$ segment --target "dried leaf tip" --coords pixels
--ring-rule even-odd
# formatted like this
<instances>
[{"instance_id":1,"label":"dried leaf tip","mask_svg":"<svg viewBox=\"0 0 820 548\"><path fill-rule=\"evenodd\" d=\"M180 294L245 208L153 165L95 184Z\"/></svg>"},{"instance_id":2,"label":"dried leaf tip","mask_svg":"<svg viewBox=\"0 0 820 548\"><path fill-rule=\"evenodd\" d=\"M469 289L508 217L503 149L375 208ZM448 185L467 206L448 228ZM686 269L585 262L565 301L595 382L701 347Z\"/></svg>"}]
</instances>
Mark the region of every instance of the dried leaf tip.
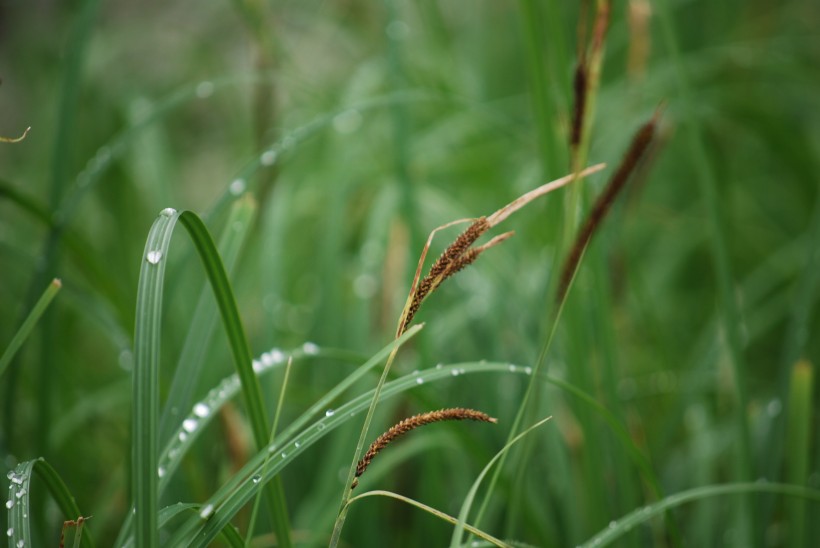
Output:
<instances>
[{"instance_id":1,"label":"dried leaf tip","mask_svg":"<svg viewBox=\"0 0 820 548\"><path fill-rule=\"evenodd\" d=\"M22 134L18 137L14 138L10 137L0 136L0 142L17 143L25 139L32 127L27 127Z\"/></svg>"},{"instance_id":2,"label":"dried leaf tip","mask_svg":"<svg viewBox=\"0 0 820 548\"><path fill-rule=\"evenodd\" d=\"M431 423L450 420L469 420L493 423L498 423L496 419L482 412L466 408L449 408L415 415L401 421L389 429L375 440L370 446L362 459L358 462L353 483L350 485L353 490L358 484L358 479L365 471L375 456L394 440L414 429Z\"/></svg>"}]
</instances>

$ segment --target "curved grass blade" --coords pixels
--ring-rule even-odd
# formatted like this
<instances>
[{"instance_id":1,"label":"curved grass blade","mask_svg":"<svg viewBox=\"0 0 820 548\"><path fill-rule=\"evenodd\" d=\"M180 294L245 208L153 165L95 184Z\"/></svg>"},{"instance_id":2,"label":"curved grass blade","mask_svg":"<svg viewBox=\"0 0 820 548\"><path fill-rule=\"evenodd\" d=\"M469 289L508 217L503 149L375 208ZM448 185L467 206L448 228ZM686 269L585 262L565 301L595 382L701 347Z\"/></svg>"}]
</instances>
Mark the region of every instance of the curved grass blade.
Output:
<instances>
[{"instance_id":1,"label":"curved grass blade","mask_svg":"<svg viewBox=\"0 0 820 548\"><path fill-rule=\"evenodd\" d=\"M381 490L373 490L358 495L351 498L348 502L349 505L360 499L375 496L383 496L393 498L414 506L437 517L454 525L459 523L458 519L432 507L410 498L393 492ZM511 545L487 533L468 524L464 523L463 528L472 534L484 540L493 545L505 548L511 548Z\"/></svg>"},{"instance_id":2,"label":"curved grass blade","mask_svg":"<svg viewBox=\"0 0 820 548\"><path fill-rule=\"evenodd\" d=\"M187 452L212 419L217 416L222 407L240 391L241 385L238 375L234 374L224 379L201 400L195 403L190 411L174 432L160 454L158 469L160 495L164 491ZM264 375L285 364L288 359L300 360L306 357L329 357L350 359L349 357L330 350L325 351L308 342L302 348L286 353L276 348L262 354L260 358L253 361L252 368L257 376Z\"/></svg>"},{"instance_id":3,"label":"curved grass blade","mask_svg":"<svg viewBox=\"0 0 820 548\"><path fill-rule=\"evenodd\" d=\"M786 484L758 482L756 483L739 483L707 486L695 488L679 493L668 496L659 501L634 511L619 520L613 522L606 528L581 546L585 548L602 547L613 542L636 526L675 507L691 502L719 496L734 495L742 495L746 496L757 493L770 493L806 499L820 504L820 490L812 489Z\"/></svg>"},{"instance_id":4,"label":"curved grass blade","mask_svg":"<svg viewBox=\"0 0 820 548\"><path fill-rule=\"evenodd\" d=\"M261 389L252 368L252 359L231 287L220 257L206 227L196 214L187 211L179 212L169 208L162 212L153 225L146 244L138 291L135 336L134 398L132 474L134 497L136 542L138 546L158 546L157 514L158 510L158 380L162 294L166 257L175 225L178 220L185 226L203 263L217 301L241 385L250 422L257 446L264 447L267 442L267 421L262 400ZM276 496L271 487L267 495L279 535L287 535L288 527L283 522L282 509L274 502L282 497Z\"/></svg>"},{"instance_id":5,"label":"curved grass blade","mask_svg":"<svg viewBox=\"0 0 820 548\"><path fill-rule=\"evenodd\" d=\"M55 278L51 282L33 308L11 340L0 358L0 377L11 362L16 353L28 337L38 321L45 311L62 286L61 281Z\"/></svg>"},{"instance_id":6,"label":"curved grass blade","mask_svg":"<svg viewBox=\"0 0 820 548\"><path fill-rule=\"evenodd\" d=\"M753 449L747 412L749 400L747 382L749 368L744 352L743 337L741 333L741 310L734 292L735 279L727 237L725 208L718 194L719 181L717 171L707 149L700 124L694 119L684 132L700 192L704 201L710 234L708 239L709 247L714 263L714 277L717 284L717 294L721 327L724 333L734 387L735 409L735 474L740 481L748 481L754 477ZM680 102L688 109L696 104L690 78L681 57L669 0L659 3L658 9L663 38L669 51L672 65L675 71ZM750 498L742 498L737 518L740 537L739 544L761 547L762 532L754 522L752 504Z\"/></svg>"},{"instance_id":7,"label":"curved grass blade","mask_svg":"<svg viewBox=\"0 0 820 548\"><path fill-rule=\"evenodd\" d=\"M540 426L549 421L552 417L550 416L539 421L526 429L506 443L487 464L472 485L461 507L455 528L454 528L450 544L451 548L456 548L462 544L462 539L466 525L466 521L477 491L479 486L488 472L513 445Z\"/></svg>"},{"instance_id":8,"label":"curved grass blade","mask_svg":"<svg viewBox=\"0 0 820 548\"><path fill-rule=\"evenodd\" d=\"M81 515L79 508L65 484L55 470L43 458L39 458L21 463L12 471L8 473L7 477L10 481L9 498L5 505L8 510L8 524L9 528L6 532L9 538L9 547L15 547L22 546L29 547L34 545L32 541L30 519L31 513L30 509L31 479L35 473L46 486L57 504L65 519L74 519ZM86 546L93 547L93 542L86 527L82 529L82 537Z\"/></svg>"},{"instance_id":9,"label":"curved grass blade","mask_svg":"<svg viewBox=\"0 0 820 548\"><path fill-rule=\"evenodd\" d=\"M262 452L256 455L226 484L209 499L199 517L189 519L171 539L171 544L204 546L213 539L218 531L253 497L257 490L314 443L369 407L375 390L371 390L351 400L301 431L290 427ZM528 376L533 374L530 368L504 363L472 362L446 366L440 365L433 368L413 373L386 383L381 393L380 401L428 383L478 373L510 373ZM392 346L417 330L420 326L415 326L406 332L402 339L398 339L382 350L382 354L392 351ZM544 380L565 390L568 384L548 376L542 376ZM268 464L264 465L268 454L279 455ZM584 402L595 401L587 393ZM592 407L597 412L602 412L600 407ZM299 420L300 429L305 421ZM576 388L577 393L586 394Z\"/></svg>"},{"instance_id":10,"label":"curved grass blade","mask_svg":"<svg viewBox=\"0 0 820 548\"><path fill-rule=\"evenodd\" d=\"M401 337L393 341L385 347L324 395L299 417L268 445L267 450L258 453L236 474L211 497L208 503L212 506L226 499L230 493L238 489L241 484L253 476L256 468L265 464L269 454L275 453L296 437L301 429L305 427L312 418L323 411L327 414L328 406L338 397L383 360L393 351L420 331L424 325L417 325L410 329ZM221 399L210 401L211 407L221 406L231 394L231 383L228 378L224 380L216 394ZM180 535L192 532L198 524L189 521L187 529L183 529ZM295 442L296 449L301 445ZM313 347L308 347L313 352Z\"/></svg>"},{"instance_id":11,"label":"curved grass blade","mask_svg":"<svg viewBox=\"0 0 820 548\"><path fill-rule=\"evenodd\" d=\"M190 512L199 513L202 505L193 503L177 503L160 510L158 519L160 528L164 527L172 520L184 512ZM235 548L239 548L243 546L243 542L241 537L236 529L233 525L229 524L220 532L220 536L229 544ZM118 541L113 545L123 548L132 548L134 545L134 538L132 537L123 542Z\"/></svg>"},{"instance_id":12,"label":"curved grass blade","mask_svg":"<svg viewBox=\"0 0 820 548\"><path fill-rule=\"evenodd\" d=\"M208 288L203 286L175 369L173 378L160 420L160 443L165 443L170 437L173 431L181 422L181 413L190 408L193 397L193 391L200 373L209 346L201 342L211 340L217 321L216 305ZM228 272L232 271L256 213L256 206L252 197L249 195L234 203L226 222L224 231L219 244L219 253Z\"/></svg>"},{"instance_id":13,"label":"curved grass blade","mask_svg":"<svg viewBox=\"0 0 820 548\"><path fill-rule=\"evenodd\" d=\"M252 367L252 356L229 281L222 260L206 227L197 215L189 211L185 211L178 218L186 228L198 252L215 295L225 329L227 333L234 361L241 383L246 409L257 448L261 450L268 442L269 427L262 398L262 391ZM290 526L287 514L286 500L281 480L278 479L264 491L279 543L286 548L290 546Z\"/></svg>"}]
</instances>

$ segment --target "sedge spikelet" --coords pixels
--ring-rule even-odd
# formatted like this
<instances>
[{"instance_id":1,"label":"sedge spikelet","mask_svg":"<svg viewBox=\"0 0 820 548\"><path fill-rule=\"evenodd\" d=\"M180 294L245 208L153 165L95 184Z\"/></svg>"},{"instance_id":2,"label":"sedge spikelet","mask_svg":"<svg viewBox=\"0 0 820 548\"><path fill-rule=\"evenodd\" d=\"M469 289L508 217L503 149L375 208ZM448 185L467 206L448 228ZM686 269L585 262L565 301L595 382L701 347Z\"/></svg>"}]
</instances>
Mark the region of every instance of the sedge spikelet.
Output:
<instances>
[{"instance_id":1,"label":"sedge spikelet","mask_svg":"<svg viewBox=\"0 0 820 548\"><path fill-rule=\"evenodd\" d=\"M470 420L493 423L497 423L497 419L493 418L482 412L465 408L449 408L415 415L405 419L393 426L375 440L357 465L355 477L350 489L355 488L358 484L358 479L365 471L375 456L394 440L417 428L431 423L450 420Z\"/></svg>"},{"instance_id":2,"label":"sedge spikelet","mask_svg":"<svg viewBox=\"0 0 820 548\"><path fill-rule=\"evenodd\" d=\"M453 263L461 258L474 242L489 229L490 225L485 217L480 217L467 228L442 254L432 265L429 272L416 286L408 311L399 330L399 334L403 333L407 328L420 307L423 300L445 279L456 272L450 268Z\"/></svg>"},{"instance_id":3,"label":"sedge spikelet","mask_svg":"<svg viewBox=\"0 0 820 548\"><path fill-rule=\"evenodd\" d=\"M555 300L560 303L564 298L586 247L602 220L610 209L615 200L651 143L655 133L659 110L652 119L641 127L633 137L631 144L620 165L595 203L577 236L563 267Z\"/></svg>"}]
</instances>

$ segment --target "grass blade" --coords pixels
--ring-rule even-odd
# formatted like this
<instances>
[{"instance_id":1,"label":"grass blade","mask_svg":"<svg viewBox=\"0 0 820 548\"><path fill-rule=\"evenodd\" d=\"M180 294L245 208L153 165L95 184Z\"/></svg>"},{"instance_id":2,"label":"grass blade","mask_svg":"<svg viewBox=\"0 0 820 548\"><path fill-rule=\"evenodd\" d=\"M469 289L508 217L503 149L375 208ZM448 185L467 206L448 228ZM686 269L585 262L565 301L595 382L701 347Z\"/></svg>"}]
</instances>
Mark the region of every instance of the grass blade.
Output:
<instances>
[{"instance_id":1,"label":"grass blade","mask_svg":"<svg viewBox=\"0 0 820 548\"><path fill-rule=\"evenodd\" d=\"M35 473L45 485L49 491L65 519L74 519L81 515L79 508L65 484L55 470L43 458L22 462L6 476L10 480L9 491L9 498L7 503L9 528L7 532L10 547L27 546L33 546L31 531L30 517L32 513L30 507L31 483L32 477ZM82 528L82 537L87 547L93 547L93 542L86 528ZM44 536L39 539L44 541L50 537Z\"/></svg>"},{"instance_id":2,"label":"grass blade","mask_svg":"<svg viewBox=\"0 0 820 548\"><path fill-rule=\"evenodd\" d=\"M820 490L812 489L786 484L758 482L756 483L740 483L706 486L696 488L672 495L666 497L662 500L638 509L618 520L613 522L606 528L582 545L583 548L589 548L606 546L619 538L631 530L636 526L664 513L668 510L687 503L720 496L735 495L747 496L757 493L770 493L805 499L820 503Z\"/></svg>"},{"instance_id":3,"label":"grass blade","mask_svg":"<svg viewBox=\"0 0 820 548\"><path fill-rule=\"evenodd\" d=\"M553 417L548 417L541 420L529 427L513 438L500 450L496 454L486 465L473 484L463 502L460 510L457 523L453 531L450 544L451 548L455 548L461 545L467 518L479 486L486 475L493 466L498 462L500 458L520 440L537 428L551 419Z\"/></svg>"},{"instance_id":4,"label":"grass blade","mask_svg":"<svg viewBox=\"0 0 820 548\"><path fill-rule=\"evenodd\" d=\"M786 480L793 485L807 485L811 444L811 422L813 403L814 370L808 361L802 360L793 366L788 404L786 443ZM796 547L808 546L806 531L806 509L805 501L798 499L792 499L788 507L789 523L789 545Z\"/></svg>"},{"instance_id":5,"label":"grass blade","mask_svg":"<svg viewBox=\"0 0 820 548\"><path fill-rule=\"evenodd\" d=\"M135 337L133 444L132 478L134 493L135 523L135 538L138 546L158 546L158 540L158 398L158 378L163 280L168 249L175 224L179 220L187 230L202 261L216 298L236 367L256 444L261 448L267 444L267 421L262 400L261 390L252 367L253 362L230 284L223 264L208 230L196 214L187 211L179 212L169 208L161 213L152 227L146 245L138 292ZM276 503L284 498L271 487L267 492L267 499L279 533L287 534L287 518L281 505Z\"/></svg>"},{"instance_id":6,"label":"grass blade","mask_svg":"<svg viewBox=\"0 0 820 548\"><path fill-rule=\"evenodd\" d=\"M361 499L374 496L382 496L396 499L416 507L454 525L459 523L458 519L427 505L399 494L387 491L379 490L373 490L358 495L349 499L349 504ZM496 546L503 547L510 547L512 546L499 539L466 523L462 523L463 528L470 533Z\"/></svg>"},{"instance_id":7,"label":"grass blade","mask_svg":"<svg viewBox=\"0 0 820 548\"><path fill-rule=\"evenodd\" d=\"M267 445L269 428L262 398L262 391L252 367L253 360L231 287L224 266L210 234L201 219L194 213L187 211L181 213L179 219L186 228L198 252L215 295L241 384L247 412L256 445L260 450ZM280 545L290 547L290 528L282 481L278 479L264 491Z\"/></svg>"},{"instance_id":8,"label":"grass blade","mask_svg":"<svg viewBox=\"0 0 820 548\"><path fill-rule=\"evenodd\" d=\"M168 209L163 211L154 223L147 238L139 280L135 323L132 416L132 461L131 478L133 494L134 522L134 533L137 546L152 548L159 547L158 512L158 429L159 385L158 381L163 285L167 254L173 229L180 214L174 210Z\"/></svg>"},{"instance_id":9,"label":"grass blade","mask_svg":"<svg viewBox=\"0 0 820 548\"><path fill-rule=\"evenodd\" d=\"M209 499L202 514L198 517L189 519L171 539L170 544L206 546L246 503L251 500L259 488L271 479L303 452L319 440L369 407L372 401L375 388L349 401L335 410L332 415L322 417L306 428L302 429L304 421L300 421L300 430L295 431L291 426L263 451L254 456L231 480ZM471 362L445 366L441 365L407 375L386 383L381 392L380 401L426 384L478 373L499 373L532 376L531 368L512 365L508 363ZM420 326L414 326L401 338L388 345L381 353L390 352L395 344L417 331ZM542 375L542 379L566 390L568 385L560 380ZM269 453L278 453L279 457L266 466L265 462ZM594 398L587 394L583 401L593 402ZM593 406L593 410L600 412L601 408Z\"/></svg>"},{"instance_id":10,"label":"grass blade","mask_svg":"<svg viewBox=\"0 0 820 548\"><path fill-rule=\"evenodd\" d=\"M165 443L182 421L181 413L190 408L195 384L194 380L198 380L208 346L201 342L211 340L217 321L216 305L208 288L203 287L180 355L160 420L160 443ZM226 270L230 273L235 265L249 229L255 217L256 207L252 197L248 196L235 202L228 217L219 246L219 253L223 260Z\"/></svg>"},{"instance_id":11,"label":"grass blade","mask_svg":"<svg viewBox=\"0 0 820 548\"><path fill-rule=\"evenodd\" d=\"M62 285L60 279L53 279L11 340L0 358L0 378L11 362L14 356L33 330L36 324L60 289Z\"/></svg>"},{"instance_id":12,"label":"grass blade","mask_svg":"<svg viewBox=\"0 0 820 548\"><path fill-rule=\"evenodd\" d=\"M714 275L717 283L721 326L726 335L726 345L732 370L735 396L735 434L736 438L735 457L737 479L742 482L753 478L751 435L746 414L748 407L748 394L746 385L747 369L740 330L741 322L739 306L734 293L734 281L726 233L723 206L717 192L717 177L706 150L700 127L693 123L685 133L701 194L704 200L711 234L709 238L710 250L714 263ZM676 72L681 101L689 112L694 112L695 105L687 75L679 54L669 2L660 2L658 10L666 44L670 52L671 62ZM755 530L751 500L742 497L738 515L741 539L739 544L759 546L762 533Z\"/></svg>"}]
</instances>

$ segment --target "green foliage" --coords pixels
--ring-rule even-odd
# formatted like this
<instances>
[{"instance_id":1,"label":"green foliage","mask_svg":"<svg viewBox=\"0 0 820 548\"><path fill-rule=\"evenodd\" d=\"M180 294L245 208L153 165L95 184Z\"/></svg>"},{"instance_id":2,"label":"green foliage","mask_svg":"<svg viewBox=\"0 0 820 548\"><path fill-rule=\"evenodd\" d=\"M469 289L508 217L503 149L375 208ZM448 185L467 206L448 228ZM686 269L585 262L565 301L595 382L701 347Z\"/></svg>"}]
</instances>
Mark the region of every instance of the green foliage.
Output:
<instances>
[{"instance_id":1,"label":"green foliage","mask_svg":"<svg viewBox=\"0 0 820 548\"><path fill-rule=\"evenodd\" d=\"M579 2L362 2L185 1L180 4L84 0L71 5L6 2L0 9L3 49L0 134L25 138L0 142L0 469L9 473L11 507L0 518L12 546L56 546L65 521L93 517L65 530L67 546L82 535L81 545L288 545L327 545L337 521L340 545L363 546L486 543L501 545L809 545L819 534L820 455L817 439L820 270L820 44L814 26L820 11L815 2L614 1L602 49L588 51L594 74L577 149L568 143L575 102L573 74L582 44L593 43L598 2L589 2L584 26ZM396 341L393 334L429 231L451 221L488 213L549 180L598 161L608 169L533 203L504 223L516 236L493 248L426 299L413 327ZM640 126L665 104L651 153L594 233L565 301L555 304L556 279L578 228ZM471 429L455 423L413 433L373 463L351 494L347 470L360 456L356 445L406 416L443 407L473 407L500 419L496 428ZM456 227L437 234L430 258L456 236ZM546 415L554 420L506 445ZM350 499L338 521L340 493ZM284 392L285 362L293 358Z\"/></svg>"}]
</instances>

